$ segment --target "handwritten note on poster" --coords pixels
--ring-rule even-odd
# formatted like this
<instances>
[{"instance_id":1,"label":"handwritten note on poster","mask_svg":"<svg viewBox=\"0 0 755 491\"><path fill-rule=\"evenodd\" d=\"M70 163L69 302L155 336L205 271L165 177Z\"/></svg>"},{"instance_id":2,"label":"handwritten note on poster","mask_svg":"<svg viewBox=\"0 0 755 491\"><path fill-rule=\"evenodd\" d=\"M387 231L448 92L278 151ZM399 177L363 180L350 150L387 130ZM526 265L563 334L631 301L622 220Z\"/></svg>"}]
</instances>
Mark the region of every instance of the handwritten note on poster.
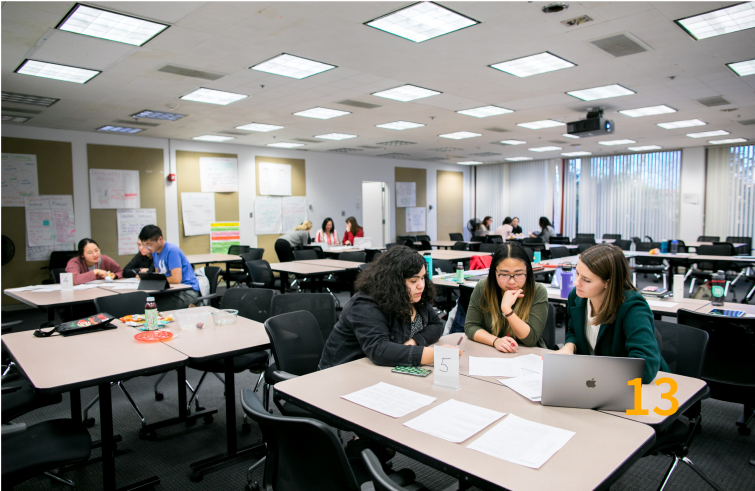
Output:
<instances>
[{"instance_id":1,"label":"handwritten note on poster","mask_svg":"<svg viewBox=\"0 0 755 491\"><path fill-rule=\"evenodd\" d=\"M285 164L279 164L259 162L259 185L260 195L267 196L291 196L292 192L291 169L291 165Z\"/></svg>"},{"instance_id":2,"label":"handwritten note on poster","mask_svg":"<svg viewBox=\"0 0 755 491\"><path fill-rule=\"evenodd\" d=\"M215 195L211 193L195 193L183 192L181 195L182 213L184 230L184 236L209 235L211 231L211 223L215 221Z\"/></svg>"},{"instance_id":3,"label":"handwritten note on poster","mask_svg":"<svg viewBox=\"0 0 755 491\"><path fill-rule=\"evenodd\" d=\"M73 243L75 231L72 196L68 195L52 195L49 196L25 197L25 204L27 245L32 247L45 246L52 246Z\"/></svg>"},{"instance_id":4,"label":"handwritten note on poster","mask_svg":"<svg viewBox=\"0 0 755 491\"><path fill-rule=\"evenodd\" d=\"M307 220L307 202L306 197L285 197L281 198L282 218L282 231L285 233L292 231L305 220Z\"/></svg>"},{"instance_id":5,"label":"handwritten note on poster","mask_svg":"<svg viewBox=\"0 0 755 491\"><path fill-rule=\"evenodd\" d=\"M76 249L75 244L71 243L72 244L60 244L52 246L45 246L31 247L27 245L26 250L26 261L44 261L49 262L51 253L53 251L71 251Z\"/></svg>"},{"instance_id":6,"label":"handwritten note on poster","mask_svg":"<svg viewBox=\"0 0 755 491\"><path fill-rule=\"evenodd\" d=\"M199 157L201 192L238 192L238 185L237 158L232 158Z\"/></svg>"},{"instance_id":7,"label":"handwritten note on poster","mask_svg":"<svg viewBox=\"0 0 755 491\"><path fill-rule=\"evenodd\" d=\"M425 218L425 207L406 207L406 232L419 232L426 231Z\"/></svg>"},{"instance_id":8,"label":"handwritten note on poster","mask_svg":"<svg viewBox=\"0 0 755 491\"><path fill-rule=\"evenodd\" d=\"M123 255L136 254L138 250L137 238L142 228L147 225L155 225L157 221L156 214L156 209L118 209L117 214L118 242L118 254Z\"/></svg>"},{"instance_id":9,"label":"handwritten note on poster","mask_svg":"<svg viewBox=\"0 0 755 491\"><path fill-rule=\"evenodd\" d=\"M24 197L39 196L38 185L38 172L37 168L36 155L6 153L2 153L2 207L25 207Z\"/></svg>"},{"instance_id":10,"label":"handwritten note on poster","mask_svg":"<svg viewBox=\"0 0 755 491\"><path fill-rule=\"evenodd\" d=\"M416 207L416 182L396 182L396 207Z\"/></svg>"},{"instance_id":11,"label":"handwritten note on poster","mask_svg":"<svg viewBox=\"0 0 755 491\"><path fill-rule=\"evenodd\" d=\"M272 234L277 234L281 233L282 225L282 211L281 198L265 197L258 197L255 201L255 232L257 235Z\"/></svg>"},{"instance_id":12,"label":"handwritten note on poster","mask_svg":"<svg viewBox=\"0 0 755 491\"><path fill-rule=\"evenodd\" d=\"M133 170L90 169L90 208L95 209L111 209L140 208L140 198L139 171Z\"/></svg>"}]
</instances>

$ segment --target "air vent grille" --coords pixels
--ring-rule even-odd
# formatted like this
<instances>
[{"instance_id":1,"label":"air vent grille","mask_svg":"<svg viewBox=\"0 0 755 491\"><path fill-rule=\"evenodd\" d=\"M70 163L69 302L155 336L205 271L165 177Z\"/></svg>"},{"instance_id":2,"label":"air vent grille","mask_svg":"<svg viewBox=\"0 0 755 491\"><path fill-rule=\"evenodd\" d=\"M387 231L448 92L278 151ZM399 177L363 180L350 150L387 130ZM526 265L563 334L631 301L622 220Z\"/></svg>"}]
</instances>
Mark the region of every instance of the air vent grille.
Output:
<instances>
[{"instance_id":1,"label":"air vent grille","mask_svg":"<svg viewBox=\"0 0 755 491\"><path fill-rule=\"evenodd\" d=\"M473 156L486 157L491 157L500 155L502 154L490 152L480 152L482 153L477 153L469 154Z\"/></svg>"},{"instance_id":2,"label":"air vent grille","mask_svg":"<svg viewBox=\"0 0 755 491\"><path fill-rule=\"evenodd\" d=\"M420 160L425 161L432 161L436 162L449 160L449 158L441 157L431 157L429 158L424 158Z\"/></svg>"},{"instance_id":3,"label":"air vent grille","mask_svg":"<svg viewBox=\"0 0 755 491\"><path fill-rule=\"evenodd\" d=\"M755 125L755 119L751 119L749 120L744 120L738 121L739 124L744 125Z\"/></svg>"},{"instance_id":4,"label":"air vent grille","mask_svg":"<svg viewBox=\"0 0 755 491\"><path fill-rule=\"evenodd\" d=\"M374 104L353 100L348 99L337 102L339 104L355 107L367 109L372 109L377 108L382 106Z\"/></svg>"},{"instance_id":5,"label":"air vent grille","mask_svg":"<svg viewBox=\"0 0 755 491\"><path fill-rule=\"evenodd\" d=\"M48 107L56 103L60 99L48 97L16 93L12 92L2 91L2 101Z\"/></svg>"},{"instance_id":6,"label":"air vent grille","mask_svg":"<svg viewBox=\"0 0 755 491\"><path fill-rule=\"evenodd\" d=\"M13 112L17 113L30 114L40 114L43 112L41 111L15 108L4 106L3 105L2 110L2 111Z\"/></svg>"},{"instance_id":7,"label":"air vent grille","mask_svg":"<svg viewBox=\"0 0 755 491\"><path fill-rule=\"evenodd\" d=\"M464 149L453 147L438 147L440 148L434 148L429 150L434 151L446 153L456 151L460 151Z\"/></svg>"},{"instance_id":8,"label":"air vent grille","mask_svg":"<svg viewBox=\"0 0 755 491\"><path fill-rule=\"evenodd\" d=\"M386 154L381 154L377 155L378 157L391 158L403 158L410 157L410 154L402 153L388 153Z\"/></svg>"},{"instance_id":9,"label":"air vent grille","mask_svg":"<svg viewBox=\"0 0 755 491\"><path fill-rule=\"evenodd\" d=\"M218 74L199 70L181 67L173 65L165 65L157 71L189 77L210 80L217 80L224 77L225 75Z\"/></svg>"},{"instance_id":10,"label":"air vent grille","mask_svg":"<svg viewBox=\"0 0 755 491\"><path fill-rule=\"evenodd\" d=\"M697 99L697 102L707 107L712 107L731 104L732 103L720 96L713 96L715 97L710 97L699 99Z\"/></svg>"},{"instance_id":11,"label":"air vent grille","mask_svg":"<svg viewBox=\"0 0 755 491\"><path fill-rule=\"evenodd\" d=\"M489 128L485 128L486 132L487 131L497 132L502 133L508 132L512 131L504 128L496 127L491 127Z\"/></svg>"},{"instance_id":12,"label":"air vent grille","mask_svg":"<svg viewBox=\"0 0 755 491\"><path fill-rule=\"evenodd\" d=\"M249 136L249 133L245 133L230 131L218 131L214 133L216 134L234 136Z\"/></svg>"},{"instance_id":13,"label":"air vent grille","mask_svg":"<svg viewBox=\"0 0 755 491\"><path fill-rule=\"evenodd\" d=\"M622 57L647 51L651 48L635 37L628 33L624 33L590 41L593 45L615 57Z\"/></svg>"},{"instance_id":14,"label":"air vent grille","mask_svg":"<svg viewBox=\"0 0 755 491\"><path fill-rule=\"evenodd\" d=\"M368 149L379 149L383 147L367 145L363 145L359 147L361 148Z\"/></svg>"},{"instance_id":15,"label":"air vent grille","mask_svg":"<svg viewBox=\"0 0 755 491\"><path fill-rule=\"evenodd\" d=\"M140 121L122 119L118 119L113 121L113 123L123 124L128 125L132 125L148 127L156 127L160 125L157 123L142 122Z\"/></svg>"},{"instance_id":16,"label":"air vent grille","mask_svg":"<svg viewBox=\"0 0 755 491\"><path fill-rule=\"evenodd\" d=\"M400 146L416 144L415 142L402 141L398 140L393 140L395 141L378 142L377 145L384 146Z\"/></svg>"},{"instance_id":17,"label":"air vent grille","mask_svg":"<svg viewBox=\"0 0 755 491\"><path fill-rule=\"evenodd\" d=\"M293 138L290 140L294 141L306 143L322 143L322 141L320 140L316 140L304 138Z\"/></svg>"},{"instance_id":18,"label":"air vent grille","mask_svg":"<svg viewBox=\"0 0 755 491\"><path fill-rule=\"evenodd\" d=\"M327 150L331 152L344 153L359 152L363 151L362 149L354 148L339 148L337 149Z\"/></svg>"}]
</instances>

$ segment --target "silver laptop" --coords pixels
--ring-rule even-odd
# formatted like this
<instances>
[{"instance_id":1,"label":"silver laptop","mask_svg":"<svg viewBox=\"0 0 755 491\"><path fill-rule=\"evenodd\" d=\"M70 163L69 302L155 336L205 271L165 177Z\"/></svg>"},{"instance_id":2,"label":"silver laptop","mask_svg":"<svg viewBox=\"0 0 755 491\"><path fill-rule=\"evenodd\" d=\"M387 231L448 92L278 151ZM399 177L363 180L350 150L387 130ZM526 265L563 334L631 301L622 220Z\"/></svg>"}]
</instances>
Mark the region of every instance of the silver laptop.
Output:
<instances>
[{"instance_id":1,"label":"silver laptop","mask_svg":"<svg viewBox=\"0 0 755 491\"><path fill-rule=\"evenodd\" d=\"M627 385L629 381L643 376L645 360L640 358L627 358L546 353L543 357L543 371L541 405L622 411L634 408L634 386Z\"/></svg>"}]
</instances>

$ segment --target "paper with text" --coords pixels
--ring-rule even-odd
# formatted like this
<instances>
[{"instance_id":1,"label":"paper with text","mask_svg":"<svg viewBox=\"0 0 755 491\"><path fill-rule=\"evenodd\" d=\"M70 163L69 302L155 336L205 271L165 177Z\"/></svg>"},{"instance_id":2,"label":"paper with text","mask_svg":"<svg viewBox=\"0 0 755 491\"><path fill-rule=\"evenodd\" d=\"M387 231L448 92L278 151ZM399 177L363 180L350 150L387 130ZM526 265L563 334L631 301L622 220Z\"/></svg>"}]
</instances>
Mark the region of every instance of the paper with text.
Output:
<instances>
[{"instance_id":1,"label":"paper with text","mask_svg":"<svg viewBox=\"0 0 755 491\"><path fill-rule=\"evenodd\" d=\"M258 167L259 191L259 196L292 196L292 167L288 164L280 164L265 162L259 162Z\"/></svg>"},{"instance_id":2,"label":"paper with text","mask_svg":"<svg viewBox=\"0 0 755 491\"><path fill-rule=\"evenodd\" d=\"M344 396L342 398L380 413L396 418L404 416L414 411L430 404L436 400L436 398L398 387L384 382L381 382L372 386Z\"/></svg>"},{"instance_id":3,"label":"paper with text","mask_svg":"<svg viewBox=\"0 0 755 491\"><path fill-rule=\"evenodd\" d=\"M485 376L508 377L517 377L521 375L520 365L517 358L501 358L475 357L469 356L469 376Z\"/></svg>"},{"instance_id":4,"label":"paper with text","mask_svg":"<svg viewBox=\"0 0 755 491\"><path fill-rule=\"evenodd\" d=\"M255 223L255 235L280 234L282 229L282 209L281 198L277 197L257 197L255 200L255 209L254 213Z\"/></svg>"},{"instance_id":5,"label":"paper with text","mask_svg":"<svg viewBox=\"0 0 755 491\"><path fill-rule=\"evenodd\" d=\"M38 170L37 166L36 155L26 154L2 153L2 207L25 207L24 198L39 195L38 184Z\"/></svg>"},{"instance_id":6,"label":"paper with text","mask_svg":"<svg viewBox=\"0 0 755 491\"><path fill-rule=\"evenodd\" d=\"M118 242L118 255L124 255L135 254L139 252L138 247L138 236L144 225L157 225L156 209L117 209L117 216Z\"/></svg>"},{"instance_id":7,"label":"paper with text","mask_svg":"<svg viewBox=\"0 0 755 491\"><path fill-rule=\"evenodd\" d=\"M396 207L416 207L416 182L396 182Z\"/></svg>"},{"instance_id":8,"label":"paper with text","mask_svg":"<svg viewBox=\"0 0 755 491\"><path fill-rule=\"evenodd\" d=\"M307 198L304 196L281 197L282 230L285 233L291 232L304 221L307 220Z\"/></svg>"},{"instance_id":9,"label":"paper with text","mask_svg":"<svg viewBox=\"0 0 755 491\"><path fill-rule=\"evenodd\" d=\"M541 400L542 387L542 374L538 373L523 372L527 374L518 377L503 379L497 379L500 383L510 388L518 393L534 402L537 402Z\"/></svg>"},{"instance_id":10,"label":"paper with text","mask_svg":"<svg viewBox=\"0 0 755 491\"><path fill-rule=\"evenodd\" d=\"M182 192L181 196L182 216L185 236L210 235L211 231L211 223L215 221L215 195L212 193L206 193Z\"/></svg>"},{"instance_id":11,"label":"paper with text","mask_svg":"<svg viewBox=\"0 0 755 491\"><path fill-rule=\"evenodd\" d=\"M26 230L27 246L31 247L48 246L65 246L69 250L73 249L74 236L75 232L72 196L68 195L52 195L48 196L25 197L25 204Z\"/></svg>"},{"instance_id":12,"label":"paper with text","mask_svg":"<svg viewBox=\"0 0 755 491\"><path fill-rule=\"evenodd\" d=\"M405 210L406 217L405 226L407 232L419 232L426 231L426 222L425 207L407 207Z\"/></svg>"},{"instance_id":13,"label":"paper with text","mask_svg":"<svg viewBox=\"0 0 755 491\"><path fill-rule=\"evenodd\" d=\"M502 417L506 414L455 400L451 399L404 423L408 427L443 439L455 443L461 443Z\"/></svg>"},{"instance_id":14,"label":"paper with text","mask_svg":"<svg viewBox=\"0 0 755 491\"><path fill-rule=\"evenodd\" d=\"M521 369L526 370L530 372L538 373L542 374L543 368L543 364L542 355L530 354L529 355L521 356L517 357L516 359L519 363Z\"/></svg>"},{"instance_id":15,"label":"paper with text","mask_svg":"<svg viewBox=\"0 0 755 491\"><path fill-rule=\"evenodd\" d=\"M201 191L206 193L221 192L238 192L238 181L237 158L204 157L199 157Z\"/></svg>"},{"instance_id":16,"label":"paper with text","mask_svg":"<svg viewBox=\"0 0 755 491\"><path fill-rule=\"evenodd\" d=\"M94 169L89 169L90 187L90 209L109 209L140 208L140 183L138 170Z\"/></svg>"}]
</instances>

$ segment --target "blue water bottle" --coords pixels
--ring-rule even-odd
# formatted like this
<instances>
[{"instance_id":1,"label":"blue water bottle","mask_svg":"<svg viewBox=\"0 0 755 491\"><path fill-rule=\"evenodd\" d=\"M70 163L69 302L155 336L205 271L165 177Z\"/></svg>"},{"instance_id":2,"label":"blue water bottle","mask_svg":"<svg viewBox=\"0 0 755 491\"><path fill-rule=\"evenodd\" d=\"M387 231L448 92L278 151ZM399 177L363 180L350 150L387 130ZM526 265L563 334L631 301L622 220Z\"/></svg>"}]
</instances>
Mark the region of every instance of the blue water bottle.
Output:
<instances>
[{"instance_id":1,"label":"blue water bottle","mask_svg":"<svg viewBox=\"0 0 755 491\"><path fill-rule=\"evenodd\" d=\"M664 240L660 243L661 247L661 253L664 254L668 253L668 241L666 240Z\"/></svg>"},{"instance_id":2,"label":"blue water bottle","mask_svg":"<svg viewBox=\"0 0 755 491\"><path fill-rule=\"evenodd\" d=\"M573 287L573 280L572 269L570 265L564 265L562 269L561 276L561 298L568 298L568 296Z\"/></svg>"},{"instance_id":3,"label":"blue water bottle","mask_svg":"<svg viewBox=\"0 0 755 491\"><path fill-rule=\"evenodd\" d=\"M541 260L541 251L534 251L533 256L533 262L535 263L539 263Z\"/></svg>"},{"instance_id":4,"label":"blue water bottle","mask_svg":"<svg viewBox=\"0 0 755 491\"><path fill-rule=\"evenodd\" d=\"M431 281L433 277L432 258L428 253L428 255L424 255L425 260L427 264L427 270L429 277Z\"/></svg>"}]
</instances>

